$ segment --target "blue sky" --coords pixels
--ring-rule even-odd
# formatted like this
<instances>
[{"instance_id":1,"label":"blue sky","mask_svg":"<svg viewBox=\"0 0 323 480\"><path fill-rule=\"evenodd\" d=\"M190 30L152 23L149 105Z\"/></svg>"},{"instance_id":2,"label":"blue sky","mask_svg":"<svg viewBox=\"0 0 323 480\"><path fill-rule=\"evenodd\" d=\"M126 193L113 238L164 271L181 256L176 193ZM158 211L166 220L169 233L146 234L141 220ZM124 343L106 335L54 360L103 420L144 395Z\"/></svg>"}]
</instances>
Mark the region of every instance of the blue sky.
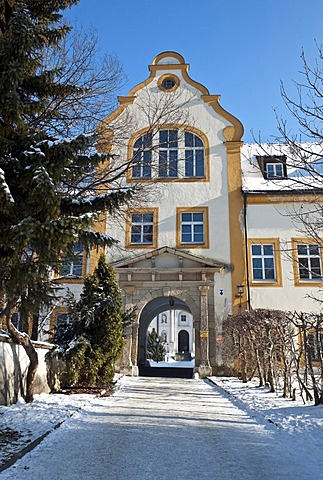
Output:
<instances>
[{"instance_id":1,"label":"blue sky","mask_svg":"<svg viewBox=\"0 0 323 480\"><path fill-rule=\"evenodd\" d=\"M287 91L293 96L296 91L291 80L300 80L301 61L300 56L303 47L309 60L314 59L316 54L315 39L319 44L323 43L323 0L173 0L169 2L150 0L80 0L79 4L71 9L67 16L83 27L94 27L97 31L102 52L116 55L124 67L128 80L127 86L119 95L127 94L130 89L148 76L148 66L159 53L170 50L180 53L190 65L190 76L207 87L211 94L220 94L222 107L239 118L245 129L244 142L253 142L251 131L260 133L263 141L272 141L277 132L274 108L288 120L288 114L280 97L280 81L284 82ZM297 132L297 126L290 120L290 125Z\"/></svg>"}]
</instances>

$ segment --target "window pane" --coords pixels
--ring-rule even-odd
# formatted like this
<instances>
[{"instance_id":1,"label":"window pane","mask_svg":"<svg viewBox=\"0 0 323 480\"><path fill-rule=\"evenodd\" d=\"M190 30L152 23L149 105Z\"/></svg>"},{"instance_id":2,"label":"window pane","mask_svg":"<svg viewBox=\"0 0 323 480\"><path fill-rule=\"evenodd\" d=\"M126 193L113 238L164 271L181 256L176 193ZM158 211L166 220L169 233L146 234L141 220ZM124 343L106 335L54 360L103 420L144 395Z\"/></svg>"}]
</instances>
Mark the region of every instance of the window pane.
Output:
<instances>
[{"instance_id":1,"label":"window pane","mask_svg":"<svg viewBox=\"0 0 323 480\"><path fill-rule=\"evenodd\" d=\"M141 223L142 221L142 216L143 218L142 214L132 214L132 223Z\"/></svg>"},{"instance_id":2,"label":"window pane","mask_svg":"<svg viewBox=\"0 0 323 480\"><path fill-rule=\"evenodd\" d=\"M308 279L309 277L308 263L308 259L306 258L301 258L303 259L299 259L299 274L301 279Z\"/></svg>"},{"instance_id":3,"label":"window pane","mask_svg":"<svg viewBox=\"0 0 323 480\"><path fill-rule=\"evenodd\" d=\"M177 148L178 144L177 143L177 130L169 130L169 147L172 148Z\"/></svg>"},{"instance_id":4,"label":"window pane","mask_svg":"<svg viewBox=\"0 0 323 480\"><path fill-rule=\"evenodd\" d=\"M170 150L170 154L169 171L169 176L172 177L177 177L177 150L172 150L171 152Z\"/></svg>"},{"instance_id":5,"label":"window pane","mask_svg":"<svg viewBox=\"0 0 323 480\"><path fill-rule=\"evenodd\" d=\"M194 173L193 172L193 151L191 150L186 150L185 153L185 176L188 177L192 177Z\"/></svg>"},{"instance_id":6,"label":"window pane","mask_svg":"<svg viewBox=\"0 0 323 480\"><path fill-rule=\"evenodd\" d=\"M142 146L142 137L141 137L137 139L134 144L134 148L136 149L140 149Z\"/></svg>"},{"instance_id":7,"label":"window pane","mask_svg":"<svg viewBox=\"0 0 323 480\"><path fill-rule=\"evenodd\" d=\"M252 245L252 255L261 255L261 245Z\"/></svg>"},{"instance_id":8,"label":"window pane","mask_svg":"<svg viewBox=\"0 0 323 480\"><path fill-rule=\"evenodd\" d=\"M199 212L200 213L193 213L193 221L196 222L203 222L203 213Z\"/></svg>"},{"instance_id":9,"label":"window pane","mask_svg":"<svg viewBox=\"0 0 323 480\"><path fill-rule=\"evenodd\" d=\"M283 175L283 168L282 164L276 164L276 176L278 177L282 177Z\"/></svg>"},{"instance_id":10,"label":"window pane","mask_svg":"<svg viewBox=\"0 0 323 480\"><path fill-rule=\"evenodd\" d=\"M161 130L159 133L159 140L161 145L166 146L167 143L168 145L168 131L166 130Z\"/></svg>"},{"instance_id":11,"label":"window pane","mask_svg":"<svg viewBox=\"0 0 323 480\"><path fill-rule=\"evenodd\" d=\"M152 145L152 133L150 132L144 135L142 143L143 143L143 147L146 148L146 149L151 147Z\"/></svg>"},{"instance_id":12,"label":"window pane","mask_svg":"<svg viewBox=\"0 0 323 480\"><path fill-rule=\"evenodd\" d=\"M274 280L275 279L274 264L273 258L266 258L264 259L265 273L265 279L270 279Z\"/></svg>"},{"instance_id":13,"label":"window pane","mask_svg":"<svg viewBox=\"0 0 323 480\"><path fill-rule=\"evenodd\" d=\"M194 135L194 138L195 142L194 142L196 147L203 148L204 148L204 146L203 142L198 136Z\"/></svg>"},{"instance_id":14,"label":"window pane","mask_svg":"<svg viewBox=\"0 0 323 480\"><path fill-rule=\"evenodd\" d=\"M273 245L263 245L263 251L264 255L273 255Z\"/></svg>"},{"instance_id":15,"label":"window pane","mask_svg":"<svg viewBox=\"0 0 323 480\"><path fill-rule=\"evenodd\" d=\"M77 276L81 276L82 274L82 265L78 264L74 264L73 267L72 275Z\"/></svg>"},{"instance_id":16,"label":"window pane","mask_svg":"<svg viewBox=\"0 0 323 480\"><path fill-rule=\"evenodd\" d=\"M204 175L204 151L202 150L197 150L196 153L196 176L201 177L205 176Z\"/></svg>"},{"instance_id":17,"label":"window pane","mask_svg":"<svg viewBox=\"0 0 323 480\"><path fill-rule=\"evenodd\" d=\"M298 254L301 255L307 255L307 245L301 244L297 246Z\"/></svg>"},{"instance_id":18,"label":"window pane","mask_svg":"<svg viewBox=\"0 0 323 480\"><path fill-rule=\"evenodd\" d=\"M194 240L192 240L196 243L204 243L204 237L203 233L198 233L194 232Z\"/></svg>"},{"instance_id":19,"label":"window pane","mask_svg":"<svg viewBox=\"0 0 323 480\"><path fill-rule=\"evenodd\" d=\"M137 178L141 176L141 167L138 163L138 165L134 165L132 168L132 176L133 178Z\"/></svg>"},{"instance_id":20,"label":"window pane","mask_svg":"<svg viewBox=\"0 0 323 480\"><path fill-rule=\"evenodd\" d=\"M190 234L191 236L192 226L190 225L184 224L186 225L182 225L182 232L188 234Z\"/></svg>"},{"instance_id":21,"label":"window pane","mask_svg":"<svg viewBox=\"0 0 323 480\"><path fill-rule=\"evenodd\" d=\"M153 225L143 225L143 230L144 234L149 234L153 232Z\"/></svg>"},{"instance_id":22,"label":"window pane","mask_svg":"<svg viewBox=\"0 0 323 480\"><path fill-rule=\"evenodd\" d=\"M309 245L309 254L312 255L319 255L319 249L318 245Z\"/></svg>"},{"instance_id":23,"label":"window pane","mask_svg":"<svg viewBox=\"0 0 323 480\"><path fill-rule=\"evenodd\" d=\"M153 221L153 214L151 213L147 214L143 214L143 222L146 223L150 223L148 222L152 223Z\"/></svg>"},{"instance_id":24,"label":"window pane","mask_svg":"<svg viewBox=\"0 0 323 480\"><path fill-rule=\"evenodd\" d=\"M192 214L190 213L184 213L180 214L182 215L182 221L185 222L191 222L192 220Z\"/></svg>"},{"instance_id":25,"label":"window pane","mask_svg":"<svg viewBox=\"0 0 323 480\"><path fill-rule=\"evenodd\" d=\"M198 224L200 225L194 225L194 233L203 233L203 224Z\"/></svg>"},{"instance_id":26,"label":"window pane","mask_svg":"<svg viewBox=\"0 0 323 480\"><path fill-rule=\"evenodd\" d=\"M141 243L141 235L137 233L132 233L131 236L131 243Z\"/></svg>"},{"instance_id":27,"label":"window pane","mask_svg":"<svg viewBox=\"0 0 323 480\"><path fill-rule=\"evenodd\" d=\"M321 277L321 270L320 259L318 258L312 258L310 262L311 268L311 270L313 278L316 278Z\"/></svg>"},{"instance_id":28,"label":"window pane","mask_svg":"<svg viewBox=\"0 0 323 480\"><path fill-rule=\"evenodd\" d=\"M188 147L192 147L193 145L193 134L189 132L186 131L185 134L185 146Z\"/></svg>"},{"instance_id":29,"label":"window pane","mask_svg":"<svg viewBox=\"0 0 323 480\"><path fill-rule=\"evenodd\" d=\"M167 175L167 151L163 150L160 150L159 155L159 176L162 177L166 177Z\"/></svg>"}]
</instances>

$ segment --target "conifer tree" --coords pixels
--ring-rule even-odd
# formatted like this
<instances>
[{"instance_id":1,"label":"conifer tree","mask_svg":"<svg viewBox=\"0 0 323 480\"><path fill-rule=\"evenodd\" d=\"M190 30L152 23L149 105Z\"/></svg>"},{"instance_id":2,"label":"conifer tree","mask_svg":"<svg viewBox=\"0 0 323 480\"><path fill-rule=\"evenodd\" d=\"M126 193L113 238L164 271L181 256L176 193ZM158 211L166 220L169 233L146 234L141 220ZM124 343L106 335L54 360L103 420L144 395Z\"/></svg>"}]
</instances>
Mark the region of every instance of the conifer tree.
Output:
<instances>
[{"instance_id":1,"label":"conifer tree","mask_svg":"<svg viewBox=\"0 0 323 480\"><path fill-rule=\"evenodd\" d=\"M72 251L73 242L80 241L88 248L94 245L110 245L115 241L108 236L93 232L92 227L99 213L108 210L111 214L132 197L132 191L119 189L100 192L93 191L90 198L87 190L79 187L90 172L100 168L107 160L107 155L97 153L94 148L96 140L95 135L80 134L72 138L65 138L54 134L55 128L46 129L40 119L45 109L48 117L52 98L65 98L79 91L78 85L58 82L59 72L42 68L44 50L59 48L60 43L70 30L62 21L61 11L77 4L79 0L3 0L0 4L0 291L3 304L2 314L6 317L8 330L18 342L23 345L30 359L25 400L29 403L33 398L33 382L37 365L37 355L28 336L17 331L11 323L12 312L22 301L25 313L33 314L37 312L41 304L48 304L54 293L54 285L50 280L50 271L58 271L62 258ZM59 109L54 109L52 126L59 117Z\"/></svg>"},{"instance_id":2,"label":"conifer tree","mask_svg":"<svg viewBox=\"0 0 323 480\"><path fill-rule=\"evenodd\" d=\"M107 264L104 256L101 256L94 273L86 278L80 300L76 302L71 311L71 320L69 324L71 328L69 333L70 339L66 341L67 330L63 328L56 336L55 340L62 348L66 365L66 369L62 376L62 382L64 386L105 386L112 382L114 374L114 364L121 355L123 346L123 318L121 293L117 283L114 271L111 265Z\"/></svg>"},{"instance_id":3,"label":"conifer tree","mask_svg":"<svg viewBox=\"0 0 323 480\"><path fill-rule=\"evenodd\" d=\"M148 334L147 345L147 355L148 359L150 359L156 362L158 362L163 361L166 353L165 346L164 347L165 344L162 338L163 337L158 336L158 334L154 328L153 328L151 332Z\"/></svg>"}]
</instances>

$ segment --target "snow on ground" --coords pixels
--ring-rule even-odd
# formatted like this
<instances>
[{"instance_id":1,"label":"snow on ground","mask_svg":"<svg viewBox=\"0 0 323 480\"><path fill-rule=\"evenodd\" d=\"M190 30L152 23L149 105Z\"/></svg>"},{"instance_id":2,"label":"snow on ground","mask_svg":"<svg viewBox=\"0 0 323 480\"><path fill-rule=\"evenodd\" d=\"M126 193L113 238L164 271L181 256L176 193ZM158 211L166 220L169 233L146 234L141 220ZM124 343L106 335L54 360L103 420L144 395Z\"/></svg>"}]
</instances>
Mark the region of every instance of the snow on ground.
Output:
<instances>
[{"instance_id":1,"label":"snow on ground","mask_svg":"<svg viewBox=\"0 0 323 480\"><path fill-rule=\"evenodd\" d=\"M0 466L21 450L43 435L52 430L65 420L76 412L81 411L99 400L95 395L81 394L68 395L60 394L43 394L35 396L35 401L31 404L26 404L21 400L16 404L9 407L0 406ZM232 402L253 416L262 417L286 431L304 439L304 448L306 444L306 440L310 435L312 443L323 448L323 406L314 407L312 404L304 405L300 399L295 402L283 398L278 394L269 393L267 388L257 388L255 381L244 384L236 378L218 377L210 377L212 382L224 389ZM116 388L122 388L127 381L127 377L123 377L118 380ZM10 435L11 431L20 433L19 439L16 435ZM10 440L5 442L5 437Z\"/></svg>"},{"instance_id":2,"label":"snow on ground","mask_svg":"<svg viewBox=\"0 0 323 480\"><path fill-rule=\"evenodd\" d=\"M194 368L195 364L195 360L193 359L189 361L177 361L173 359L169 357L168 356L167 361L156 362L152 360L148 360L151 367L158 368L170 368L174 367L181 368Z\"/></svg>"},{"instance_id":3,"label":"snow on ground","mask_svg":"<svg viewBox=\"0 0 323 480\"><path fill-rule=\"evenodd\" d=\"M312 401L304 405L300 396L296 397L296 402L282 397L282 392L270 393L268 387L257 387L257 379L244 383L237 378L229 377L210 377L211 382L218 386L234 397L235 401L243 408L247 408L249 412L253 412L264 417L271 423L275 424L290 433L307 433L317 436L317 441L321 443L323 448L323 405L319 406L314 406Z\"/></svg>"}]
</instances>

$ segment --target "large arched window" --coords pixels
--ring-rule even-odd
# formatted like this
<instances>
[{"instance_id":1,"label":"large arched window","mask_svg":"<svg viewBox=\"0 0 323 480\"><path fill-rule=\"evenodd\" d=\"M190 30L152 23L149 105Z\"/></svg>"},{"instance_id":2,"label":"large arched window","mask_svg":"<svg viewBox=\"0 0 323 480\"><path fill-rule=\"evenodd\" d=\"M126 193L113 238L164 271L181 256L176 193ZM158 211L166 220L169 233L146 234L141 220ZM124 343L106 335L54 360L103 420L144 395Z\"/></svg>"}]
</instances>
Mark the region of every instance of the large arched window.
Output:
<instances>
[{"instance_id":1,"label":"large arched window","mask_svg":"<svg viewBox=\"0 0 323 480\"><path fill-rule=\"evenodd\" d=\"M173 128L171 129L162 129L157 132L148 132L141 136L134 142L132 156L133 160L132 171L132 179L179 179L183 180L192 179L206 179L205 150L205 143L201 136L190 130Z\"/></svg>"}]
</instances>

